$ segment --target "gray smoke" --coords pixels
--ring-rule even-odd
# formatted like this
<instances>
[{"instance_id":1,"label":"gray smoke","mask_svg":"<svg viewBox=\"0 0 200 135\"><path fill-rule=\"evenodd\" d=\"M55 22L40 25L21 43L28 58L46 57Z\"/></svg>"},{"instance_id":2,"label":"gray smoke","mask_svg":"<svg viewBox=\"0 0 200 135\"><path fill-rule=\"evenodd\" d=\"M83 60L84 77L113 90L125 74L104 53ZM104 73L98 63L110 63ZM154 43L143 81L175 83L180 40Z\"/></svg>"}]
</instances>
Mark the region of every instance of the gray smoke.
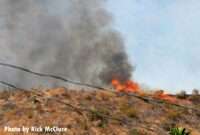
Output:
<instances>
[{"instance_id":1,"label":"gray smoke","mask_svg":"<svg viewBox=\"0 0 200 135\"><path fill-rule=\"evenodd\" d=\"M102 85L110 84L113 77L118 78L122 81L130 79L132 71L132 67L129 63L125 49L123 40L119 33L112 28L112 16L105 9L106 0L61 0L57 1L53 0L0 0L0 15L1 19L0 24L0 28L1 32L0 37L0 50L1 61L33 69L40 72L60 75L71 79L72 80L95 84ZM7 74L1 66L0 77L2 79L11 80L24 85L29 85L38 79L32 80L29 78L23 72L15 71L7 71ZM52 80L51 80L52 85L58 83Z\"/></svg>"}]
</instances>

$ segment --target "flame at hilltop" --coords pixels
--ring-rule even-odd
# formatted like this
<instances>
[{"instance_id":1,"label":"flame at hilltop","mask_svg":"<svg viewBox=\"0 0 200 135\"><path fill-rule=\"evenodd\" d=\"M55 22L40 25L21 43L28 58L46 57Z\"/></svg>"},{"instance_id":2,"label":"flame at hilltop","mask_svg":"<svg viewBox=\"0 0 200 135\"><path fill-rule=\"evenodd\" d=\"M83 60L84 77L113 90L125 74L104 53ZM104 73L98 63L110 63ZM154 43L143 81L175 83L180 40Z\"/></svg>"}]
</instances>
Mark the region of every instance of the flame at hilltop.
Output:
<instances>
[{"instance_id":1,"label":"flame at hilltop","mask_svg":"<svg viewBox=\"0 0 200 135\"><path fill-rule=\"evenodd\" d=\"M115 90L122 91L133 92L142 96L147 95L151 95L154 97L152 98L167 100L173 102L177 102L177 98L176 98L164 93L165 92L160 91L150 92L144 91L140 89L138 84L135 82L130 81L128 80L123 83L122 83L117 79L113 79L112 81L112 85L113 85Z\"/></svg>"},{"instance_id":2,"label":"flame at hilltop","mask_svg":"<svg viewBox=\"0 0 200 135\"><path fill-rule=\"evenodd\" d=\"M115 90L123 91L127 91L136 93L140 95L144 95L146 93L144 92L141 90L140 91L138 84L127 80L124 84L121 84L117 79L113 79L112 82L112 83L115 87Z\"/></svg>"}]
</instances>

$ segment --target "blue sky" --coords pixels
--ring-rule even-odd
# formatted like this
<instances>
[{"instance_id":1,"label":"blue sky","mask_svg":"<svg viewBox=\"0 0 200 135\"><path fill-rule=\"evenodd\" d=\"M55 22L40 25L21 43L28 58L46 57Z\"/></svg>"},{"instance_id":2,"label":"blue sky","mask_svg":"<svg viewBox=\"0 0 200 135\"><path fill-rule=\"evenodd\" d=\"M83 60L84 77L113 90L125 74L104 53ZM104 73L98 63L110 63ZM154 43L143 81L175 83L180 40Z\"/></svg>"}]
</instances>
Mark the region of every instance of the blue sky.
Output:
<instances>
[{"instance_id":1,"label":"blue sky","mask_svg":"<svg viewBox=\"0 0 200 135\"><path fill-rule=\"evenodd\" d=\"M167 92L174 93L181 90L185 90L190 93L193 88L200 88L200 14L200 0L116 0L108 0L107 9L114 15L114 27L121 33L124 38L126 47L131 63L137 67L133 74L133 79L140 83L148 86L153 89L158 88L165 89Z\"/></svg>"}]
</instances>

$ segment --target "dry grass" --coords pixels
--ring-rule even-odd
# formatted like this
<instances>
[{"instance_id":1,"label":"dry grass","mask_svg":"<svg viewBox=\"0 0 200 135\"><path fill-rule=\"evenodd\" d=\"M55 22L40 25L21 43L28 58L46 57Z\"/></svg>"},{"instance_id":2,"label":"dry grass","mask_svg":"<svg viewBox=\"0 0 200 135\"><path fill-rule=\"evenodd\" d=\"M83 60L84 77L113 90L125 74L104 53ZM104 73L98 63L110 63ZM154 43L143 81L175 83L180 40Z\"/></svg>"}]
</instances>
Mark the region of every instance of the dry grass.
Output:
<instances>
[{"instance_id":1,"label":"dry grass","mask_svg":"<svg viewBox=\"0 0 200 135\"><path fill-rule=\"evenodd\" d=\"M129 107L131 108L126 108L124 111L125 115L127 115L127 116L132 118L139 119L138 112L135 108L136 107Z\"/></svg>"},{"instance_id":2,"label":"dry grass","mask_svg":"<svg viewBox=\"0 0 200 135\"><path fill-rule=\"evenodd\" d=\"M129 135L148 135L148 133L146 131L140 130L134 128L130 131Z\"/></svg>"},{"instance_id":3,"label":"dry grass","mask_svg":"<svg viewBox=\"0 0 200 135\"><path fill-rule=\"evenodd\" d=\"M173 107L172 108L167 111L169 112L166 112L165 117L170 120L174 120L175 121L181 118L181 114L182 114L180 110L180 109Z\"/></svg>"},{"instance_id":4,"label":"dry grass","mask_svg":"<svg viewBox=\"0 0 200 135\"><path fill-rule=\"evenodd\" d=\"M189 100L193 102L195 105L199 105L200 103L200 95L199 90L195 89L194 89L191 96L190 95Z\"/></svg>"},{"instance_id":5,"label":"dry grass","mask_svg":"<svg viewBox=\"0 0 200 135\"><path fill-rule=\"evenodd\" d=\"M25 116L29 119L32 119L34 116L34 112L30 110L28 110L25 112Z\"/></svg>"},{"instance_id":6,"label":"dry grass","mask_svg":"<svg viewBox=\"0 0 200 135\"><path fill-rule=\"evenodd\" d=\"M5 91L0 91L0 100L8 100L8 99L10 95L9 91L3 90Z\"/></svg>"},{"instance_id":7,"label":"dry grass","mask_svg":"<svg viewBox=\"0 0 200 135\"><path fill-rule=\"evenodd\" d=\"M85 112L81 112L78 110L74 110L64 105L59 104L50 100L44 100L39 97L19 91L13 92L8 97L8 93L5 91L0 92L0 128L2 129L5 125L16 126L29 126L29 127L33 125L42 127L52 125L50 126L58 125L63 126L68 128L68 134L71 135L82 134L95 135L99 135L103 134L110 135L118 134L123 135L150 135L154 133L143 129L131 126L115 120L109 120L99 115L102 114L114 117L125 120L131 120L138 125L145 125L150 127L162 129L163 132L167 131L171 127L172 127L176 124L180 124L187 127L191 130L200 134L199 129L198 123L200 123L200 120L193 117L187 113L183 113L183 110L163 104L163 105L154 104L150 102L146 102L142 100L134 98L127 97L104 92L96 91L90 91L84 90L80 91L70 90L63 87L59 88L44 90L41 89L37 90L33 90L41 93L45 96L52 98L56 98L66 103L72 104L78 107L83 108L90 109L95 113L91 114ZM199 118L199 113L191 112L197 116ZM190 124L186 123L186 120L191 122ZM0 135L4 132L0 129ZM198 98L193 95L192 99ZM189 106L194 106L194 104L190 103ZM195 104L196 108L199 105ZM155 122L159 124L155 124Z\"/></svg>"}]
</instances>

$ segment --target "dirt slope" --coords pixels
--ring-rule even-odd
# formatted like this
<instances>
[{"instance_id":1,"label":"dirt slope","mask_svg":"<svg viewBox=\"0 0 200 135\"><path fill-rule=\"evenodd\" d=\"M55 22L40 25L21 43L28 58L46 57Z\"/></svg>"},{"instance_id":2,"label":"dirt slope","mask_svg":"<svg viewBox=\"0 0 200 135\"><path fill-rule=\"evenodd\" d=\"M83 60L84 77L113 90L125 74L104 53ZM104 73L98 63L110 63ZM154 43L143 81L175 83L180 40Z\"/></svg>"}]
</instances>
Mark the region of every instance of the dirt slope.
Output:
<instances>
[{"instance_id":1,"label":"dirt slope","mask_svg":"<svg viewBox=\"0 0 200 135\"><path fill-rule=\"evenodd\" d=\"M58 99L63 102L71 104L79 108L92 110L93 114L87 112L83 112L78 109L73 109L65 105L47 99L43 99L38 96L20 91L12 90L9 92L4 91L0 92L0 135L27 134L23 132L5 132L4 130L5 126L14 127L40 127L44 128L57 126L61 128L67 128L67 132L29 132L30 135L43 134L55 134L83 135L140 135L163 134L167 133L168 130L176 125L181 126L192 132L192 135L200 135L200 114L191 110L182 109L165 104L158 104L145 101L137 98L118 95L112 93L96 91L90 91L82 90L78 91L74 90L69 90L60 86L60 88L48 89L47 90L39 89L31 90L40 93L47 97ZM101 116L99 114L107 115L125 121L133 122L136 126L127 124L115 120L111 120ZM185 103L180 100L178 103L192 107L197 107L191 103ZM138 126L142 126L156 130L156 132L152 132Z\"/></svg>"}]
</instances>

